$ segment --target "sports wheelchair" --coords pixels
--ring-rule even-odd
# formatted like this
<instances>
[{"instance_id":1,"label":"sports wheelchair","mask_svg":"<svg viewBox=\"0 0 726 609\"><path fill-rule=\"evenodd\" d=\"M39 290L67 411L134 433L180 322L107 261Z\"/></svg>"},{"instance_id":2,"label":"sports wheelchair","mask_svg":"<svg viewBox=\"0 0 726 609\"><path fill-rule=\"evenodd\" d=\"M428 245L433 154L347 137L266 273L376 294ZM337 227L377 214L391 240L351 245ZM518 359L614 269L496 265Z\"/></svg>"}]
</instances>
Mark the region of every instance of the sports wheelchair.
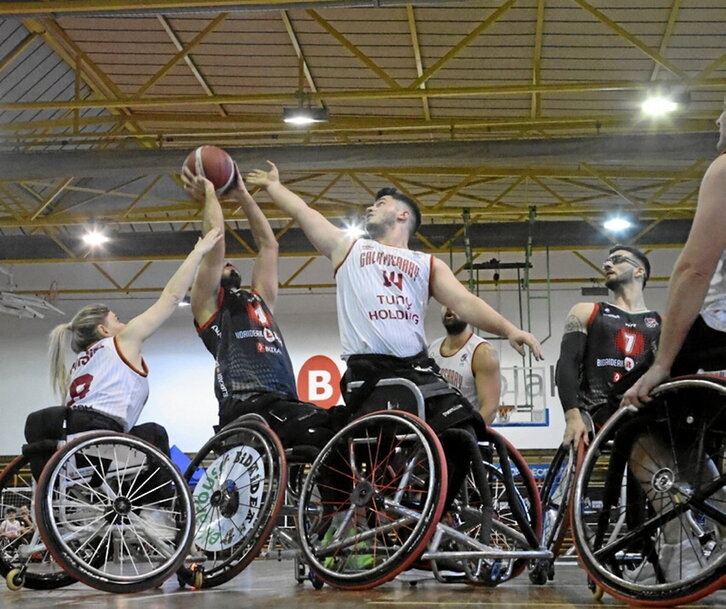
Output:
<instances>
[{"instance_id":1,"label":"sports wheelchair","mask_svg":"<svg viewBox=\"0 0 726 609\"><path fill-rule=\"evenodd\" d=\"M610 594L628 603L662 607L691 602L726 586L726 380L705 374L675 378L658 386L652 393L654 400L642 409L622 408L611 417L597 435L587 452L575 482L571 515L575 546L581 563L592 580Z\"/></svg>"},{"instance_id":2,"label":"sports wheelchair","mask_svg":"<svg viewBox=\"0 0 726 609\"><path fill-rule=\"evenodd\" d=\"M304 560L319 580L342 589L368 589L390 580L411 567L426 567L438 581L494 586L519 574L530 559L551 557L551 552L540 548L541 513L539 497L531 472L517 451L494 430L486 430L484 440L479 442L466 430L447 430L439 437L425 421L425 398L436 388L420 387L405 379L380 379L368 400L388 408L355 419L334 436L317 456L303 485L298 510L298 534ZM453 491L448 493L448 468L444 445L451 452L463 451L469 466Z\"/></svg>"},{"instance_id":3,"label":"sports wheelchair","mask_svg":"<svg viewBox=\"0 0 726 609\"><path fill-rule=\"evenodd\" d=\"M185 481L174 465L159 449L136 437L109 431L84 432L56 449L43 469L36 484L27 470L36 450L47 451L51 442L56 448L59 442L47 440L42 447L26 445L22 456L15 459L0 475L0 503L4 506L21 500L34 506L35 530L28 542L18 546L12 555L3 555L0 567L9 587L14 590L24 586L37 589L55 588L79 581L98 589L110 592L135 592L158 586L181 567L188 555L194 528L191 497Z\"/></svg>"}]
</instances>

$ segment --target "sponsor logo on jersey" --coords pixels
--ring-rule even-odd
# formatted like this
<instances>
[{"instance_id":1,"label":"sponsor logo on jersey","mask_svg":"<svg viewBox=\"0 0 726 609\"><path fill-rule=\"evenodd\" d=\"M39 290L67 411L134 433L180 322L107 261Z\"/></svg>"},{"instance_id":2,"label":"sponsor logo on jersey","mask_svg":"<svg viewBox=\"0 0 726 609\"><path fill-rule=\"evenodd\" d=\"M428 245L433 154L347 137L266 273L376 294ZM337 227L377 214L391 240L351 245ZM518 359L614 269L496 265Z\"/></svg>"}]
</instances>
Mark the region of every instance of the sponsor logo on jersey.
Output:
<instances>
[{"instance_id":1,"label":"sponsor logo on jersey","mask_svg":"<svg viewBox=\"0 0 726 609\"><path fill-rule=\"evenodd\" d=\"M645 319L644 317L644 322L647 328L654 328L658 326L658 322L656 318L650 317L646 317Z\"/></svg>"},{"instance_id":2,"label":"sponsor logo on jersey","mask_svg":"<svg viewBox=\"0 0 726 609\"><path fill-rule=\"evenodd\" d=\"M281 349L273 345L270 345L259 342L256 343L256 349L258 353L271 353L279 355L282 353Z\"/></svg>"}]
</instances>

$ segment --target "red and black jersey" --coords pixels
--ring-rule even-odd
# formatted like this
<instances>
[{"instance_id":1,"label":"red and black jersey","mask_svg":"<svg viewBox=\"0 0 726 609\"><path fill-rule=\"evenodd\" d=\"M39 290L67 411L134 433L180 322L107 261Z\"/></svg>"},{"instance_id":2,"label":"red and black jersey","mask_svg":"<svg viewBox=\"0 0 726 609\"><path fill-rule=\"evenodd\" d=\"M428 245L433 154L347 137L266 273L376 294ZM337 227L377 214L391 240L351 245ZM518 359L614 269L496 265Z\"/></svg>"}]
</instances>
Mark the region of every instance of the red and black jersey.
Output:
<instances>
[{"instance_id":1,"label":"red and black jersey","mask_svg":"<svg viewBox=\"0 0 726 609\"><path fill-rule=\"evenodd\" d=\"M268 307L257 292L240 290L220 291L220 303L217 313L197 330L208 351L215 357L215 393L219 401L231 397L243 400L260 393L274 393L297 400L297 394L292 364L280 331Z\"/></svg>"},{"instance_id":2,"label":"red and black jersey","mask_svg":"<svg viewBox=\"0 0 726 609\"><path fill-rule=\"evenodd\" d=\"M581 407L590 410L606 402L611 387L627 372L644 360L649 352L656 350L661 328L661 316L655 311L629 312L608 303L603 302L596 304L588 322L588 336L583 361L580 388L578 400Z\"/></svg>"}]
</instances>

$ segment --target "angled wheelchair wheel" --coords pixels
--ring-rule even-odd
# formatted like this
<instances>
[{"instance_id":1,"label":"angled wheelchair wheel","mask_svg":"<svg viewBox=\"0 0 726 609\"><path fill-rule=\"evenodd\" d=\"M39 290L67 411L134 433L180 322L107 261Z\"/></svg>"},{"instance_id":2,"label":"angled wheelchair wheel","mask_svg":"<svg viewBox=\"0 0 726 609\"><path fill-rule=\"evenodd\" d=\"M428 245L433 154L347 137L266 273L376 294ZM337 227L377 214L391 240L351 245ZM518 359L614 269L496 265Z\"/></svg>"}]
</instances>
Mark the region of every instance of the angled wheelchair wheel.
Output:
<instances>
[{"instance_id":1,"label":"angled wheelchair wheel","mask_svg":"<svg viewBox=\"0 0 726 609\"><path fill-rule=\"evenodd\" d=\"M726 585L726 475L724 471L726 464L726 388L722 382L692 377L669 382L656 389L654 402L642 410L622 409L611 417L595 439L577 476L572 505L572 518L575 543L581 562L594 582L610 594L629 603L662 607L692 602Z\"/></svg>"},{"instance_id":2,"label":"angled wheelchair wheel","mask_svg":"<svg viewBox=\"0 0 726 609\"><path fill-rule=\"evenodd\" d=\"M23 587L41 590L54 589L69 585L76 581L57 564L40 540L36 526L32 531L17 540L0 539L0 573L9 582L20 582ZM34 500L35 486L30 470L28 458L21 455L12 460L0 473L0 513L4 515L9 507L18 508L28 505L32 516Z\"/></svg>"},{"instance_id":3,"label":"angled wheelchair wheel","mask_svg":"<svg viewBox=\"0 0 726 609\"><path fill-rule=\"evenodd\" d=\"M574 483L577 455L573 444L558 447L543 483L540 494L543 516L542 541L544 547L551 550L555 558L559 555L560 550L569 526L569 516L568 509Z\"/></svg>"},{"instance_id":4,"label":"angled wheelchair wheel","mask_svg":"<svg viewBox=\"0 0 726 609\"><path fill-rule=\"evenodd\" d=\"M335 435L316 458L305 481L298 509L298 531L303 555L314 575L331 586L348 589L367 589L389 581L409 566L420 556L434 532L443 510L446 490L446 464L441 444L431 428L416 416L400 411L382 411L365 416L351 423Z\"/></svg>"},{"instance_id":5,"label":"angled wheelchair wheel","mask_svg":"<svg viewBox=\"0 0 726 609\"><path fill-rule=\"evenodd\" d=\"M542 527L542 516L541 505L536 483L529 467L519 452L501 434L489 428L487 441L480 444L492 502L492 516L491 524L482 519L483 502L473 475L467 476L466 483L454 502L450 511L452 526L469 537L497 550L508 551L535 550L539 548L539 538ZM527 566L528 558L499 558L495 559L463 558L443 566L449 569L465 571L468 582L489 586L495 586L520 574ZM451 550L463 552L476 549L459 540ZM481 531L484 525L489 531Z\"/></svg>"},{"instance_id":6,"label":"angled wheelchair wheel","mask_svg":"<svg viewBox=\"0 0 726 609\"><path fill-rule=\"evenodd\" d=\"M55 454L45 467L39 481L36 503L36 522L42 539L56 561L66 572L87 585L107 592L135 592L158 586L179 569L188 554L193 534L193 512L189 490L184 479L168 458L156 448L138 438L111 432L90 432L68 443Z\"/></svg>"},{"instance_id":7,"label":"angled wheelchair wheel","mask_svg":"<svg viewBox=\"0 0 726 609\"><path fill-rule=\"evenodd\" d=\"M287 471L283 448L276 434L267 425L254 421L247 421L243 424L226 427L206 443L192 461L185 474L188 481L200 475L194 486L193 497L196 525L194 537L194 553L204 555L201 587L207 588L219 585L231 579L243 570L260 552L276 523L284 499ZM183 568L178 575L189 584L195 585L193 569Z\"/></svg>"}]
</instances>

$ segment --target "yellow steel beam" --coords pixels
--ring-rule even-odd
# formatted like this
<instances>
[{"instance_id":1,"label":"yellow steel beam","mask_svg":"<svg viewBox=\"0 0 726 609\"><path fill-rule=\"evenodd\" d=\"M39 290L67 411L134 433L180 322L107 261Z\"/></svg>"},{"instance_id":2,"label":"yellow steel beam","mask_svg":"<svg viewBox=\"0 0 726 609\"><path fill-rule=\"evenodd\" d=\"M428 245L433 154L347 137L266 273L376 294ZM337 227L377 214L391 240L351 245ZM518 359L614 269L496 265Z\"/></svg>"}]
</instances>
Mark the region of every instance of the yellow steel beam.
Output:
<instances>
[{"instance_id":1,"label":"yellow steel beam","mask_svg":"<svg viewBox=\"0 0 726 609\"><path fill-rule=\"evenodd\" d=\"M541 80L540 75L541 71L542 47L544 24L545 0L537 0L535 33L533 54L532 67L532 84L536 86L540 84ZM541 95L534 92L531 96L530 118L535 119L541 115Z\"/></svg>"},{"instance_id":2,"label":"yellow steel beam","mask_svg":"<svg viewBox=\"0 0 726 609\"><path fill-rule=\"evenodd\" d=\"M713 72L721 67L726 61L726 52L717 57L711 62L692 80L692 85L697 86L706 79L707 76Z\"/></svg>"},{"instance_id":3,"label":"yellow steel beam","mask_svg":"<svg viewBox=\"0 0 726 609\"><path fill-rule=\"evenodd\" d=\"M407 19L416 68L417 76L419 79L423 74L423 62L420 49L415 13L412 5L408 4L406 7ZM423 116L426 121L430 121L431 118L430 109L427 96L421 99L423 110ZM422 82L418 87L422 89L426 89L426 83Z\"/></svg>"},{"instance_id":4,"label":"yellow steel beam","mask_svg":"<svg viewBox=\"0 0 726 609\"><path fill-rule=\"evenodd\" d=\"M310 91L317 92L318 90L317 86L310 70L296 32L294 27L290 19L287 11L283 9L280 13L282 21L291 43L298 59L298 60L302 62L302 68L304 76ZM279 121L279 117L275 118Z\"/></svg>"},{"instance_id":5,"label":"yellow steel beam","mask_svg":"<svg viewBox=\"0 0 726 609\"><path fill-rule=\"evenodd\" d=\"M574 0L582 9L588 12L598 20L634 46L658 64L662 66L680 78L684 83L688 83L690 79L688 75L659 53L654 51L630 33L620 25L607 17L604 13L594 7L584 0Z\"/></svg>"},{"instance_id":6,"label":"yellow steel beam","mask_svg":"<svg viewBox=\"0 0 726 609\"><path fill-rule=\"evenodd\" d=\"M137 195L126 209L121 213L121 218L127 218L131 212L146 196L153 188L162 178L163 176L159 175L152 179L150 183Z\"/></svg>"},{"instance_id":7,"label":"yellow steel beam","mask_svg":"<svg viewBox=\"0 0 726 609\"><path fill-rule=\"evenodd\" d=\"M263 0L206 0L49 0L39 2L35 0L0 1L0 15L45 15L57 13L79 14L88 13L98 13L152 11L163 12L181 8L190 9L194 8L212 10L212 9L249 7L256 10L262 5L271 10L278 7L303 6L329 6L337 9L341 4L340 0ZM372 0L351 3L351 5L372 8L379 4Z\"/></svg>"},{"instance_id":8,"label":"yellow steel beam","mask_svg":"<svg viewBox=\"0 0 726 609\"><path fill-rule=\"evenodd\" d=\"M92 266L112 284L116 288L121 291L124 291L124 288L116 281L112 278L110 274L106 271L96 262L91 262Z\"/></svg>"},{"instance_id":9,"label":"yellow steel beam","mask_svg":"<svg viewBox=\"0 0 726 609\"><path fill-rule=\"evenodd\" d=\"M311 256L285 281L280 283L280 288L294 287L298 287L291 285L294 280L312 263L320 257L318 256Z\"/></svg>"},{"instance_id":10,"label":"yellow steel beam","mask_svg":"<svg viewBox=\"0 0 726 609\"><path fill-rule=\"evenodd\" d=\"M46 208L52 204L58 196L62 193L66 186L72 182L73 178L67 178L60 183L56 187L50 194L42 203L38 209L31 215L31 220L34 220L40 216Z\"/></svg>"},{"instance_id":11,"label":"yellow steel beam","mask_svg":"<svg viewBox=\"0 0 726 609\"><path fill-rule=\"evenodd\" d=\"M133 100L140 97L155 84L161 80L174 66L199 44L211 33L215 30L218 25L226 19L228 13L222 13L216 17L174 55L145 83L140 87L132 97Z\"/></svg>"},{"instance_id":12,"label":"yellow steel beam","mask_svg":"<svg viewBox=\"0 0 726 609\"><path fill-rule=\"evenodd\" d=\"M675 27L681 4L681 0L673 0L665 30L662 37L658 52L659 56L664 56L666 52L672 34ZM656 62L653 68L650 79L651 81L655 81L659 75L660 64Z\"/></svg>"},{"instance_id":13,"label":"yellow steel beam","mask_svg":"<svg viewBox=\"0 0 726 609\"><path fill-rule=\"evenodd\" d=\"M184 54L183 58L192 73L194 77L208 96L215 96L214 92L202 74L193 60L188 54ZM157 19L177 50L181 52L185 48L167 18L161 15L157 15ZM229 116L223 105L219 105L219 112L221 116Z\"/></svg>"},{"instance_id":14,"label":"yellow steel beam","mask_svg":"<svg viewBox=\"0 0 726 609\"><path fill-rule=\"evenodd\" d=\"M487 18L478 25L466 36L448 51L419 77L412 82L408 87L410 89L415 89L427 81L438 71L448 63L451 59L455 57L481 34L485 30L498 20L502 16L514 5L516 0L508 0L500 6Z\"/></svg>"},{"instance_id":15,"label":"yellow steel beam","mask_svg":"<svg viewBox=\"0 0 726 609\"><path fill-rule=\"evenodd\" d=\"M582 163L582 167L593 176L599 179L610 188L613 192L638 209L642 206L643 201L635 199L609 178L586 163Z\"/></svg>"},{"instance_id":16,"label":"yellow steel beam","mask_svg":"<svg viewBox=\"0 0 726 609\"><path fill-rule=\"evenodd\" d=\"M74 70L80 70L79 58L83 56L83 64L87 68L82 70L83 80L90 89L102 98L120 98L121 92L101 69L88 59L77 45L58 24L57 22L51 19L44 19L39 21L34 19L24 19L23 24L28 30L42 36L46 43ZM130 113L127 107L122 104L108 109L125 115L127 120L123 124L132 132L140 131L133 121L127 117ZM84 103L88 100L75 99L76 105L64 109L82 109ZM96 104L101 100L95 100Z\"/></svg>"},{"instance_id":17,"label":"yellow steel beam","mask_svg":"<svg viewBox=\"0 0 726 609\"><path fill-rule=\"evenodd\" d=\"M124 291L130 289L131 287L142 274L147 271L150 266L151 266L153 261L149 261L142 266L140 270L136 273L134 275L123 287Z\"/></svg>"},{"instance_id":18,"label":"yellow steel beam","mask_svg":"<svg viewBox=\"0 0 726 609\"><path fill-rule=\"evenodd\" d=\"M393 89L397 89L401 87L388 73L379 66L326 20L322 17L314 10L309 9L305 12L331 36L360 61Z\"/></svg>"},{"instance_id":19,"label":"yellow steel beam","mask_svg":"<svg viewBox=\"0 0 726 609\"><path fill-rule=\"evenodd\" d=\"M506 84L418 89L407 88L357 89L309 93L312 102L323 98L331 100L419 99L425 96L451 98L474 96L529 95L533 93L574 93L600 91L645 91L651 86L650 82L627 80L569 82L565 83L518 84L510 83ZM119 96L115 99L51 100L28 102L18 102L0 101L0 110L25 110L91 108L125 108L132 105L135 109L174 106L174 107L225 104L291 103L297 100L297 93L278 93L267 92L231 95L218 95L213 98L197 95L150 97L135 100ZM705 79L698 83L698 90L720 90L726 86L726 77Z\"/></svg>"},{"instance_id":20,"label":"yellow steel beam","mask_svg":"<svg viewBox=\"0 0 726 609\"><path fill-rule=\"evenodd\" d=\"M0 62L0 72L4 71L17 57L21 55L26 48L38 37L38 33L32 32L27 35L12 49L4 56Z\"/></svg>"}]
</instances>

